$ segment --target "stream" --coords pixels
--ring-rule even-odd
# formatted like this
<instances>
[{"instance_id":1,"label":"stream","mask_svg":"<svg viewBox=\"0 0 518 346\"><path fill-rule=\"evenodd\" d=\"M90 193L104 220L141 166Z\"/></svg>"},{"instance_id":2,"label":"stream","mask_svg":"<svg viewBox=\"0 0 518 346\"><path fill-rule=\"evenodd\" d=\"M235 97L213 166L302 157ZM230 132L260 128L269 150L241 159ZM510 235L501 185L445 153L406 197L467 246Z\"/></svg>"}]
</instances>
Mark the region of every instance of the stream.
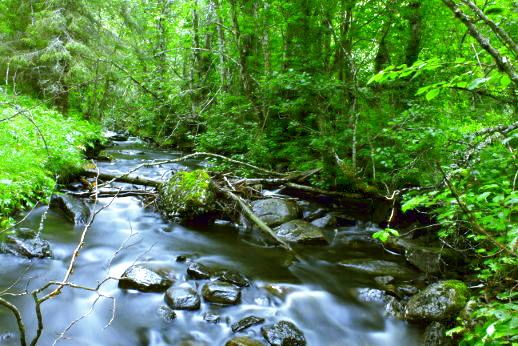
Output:
<instances>
[{"instance_id":1,"label":"stream","mask_svg":"<svg viewBox=\"0 0 518 346\"><path fill-rule=\"evenodd\" d=\"M215 269L227 269L239 272L251 280L251 286L242 288L240 305L218 306L202 301L201 308L195 311L176 311L176 318L168 321L159 312L164 303L164 293L146 293L119 288L116 280L107 281L100 290L103 296L79 289L65 288L61 295L42 304L44 327L40 345L60 345L148 345L152 346L167 345L223 345L234 336L245 335L267 344L261 334L261 326L284 320L293 322L304 334L309 346L418 345L422 336L420 328L385 315L384 305L358 299L358 292L363 288L376 287L373 276L338 265L338 260L369 258L403 263L404 259L372 246L351 245L340 241L344 234L371 234L378 228L370 222L357 221L339 229L326 231L330 246L297 246L297 251L306 260L287 265L287 255L279 248L264 246L241 234L236 227L222 222L209 226L184 226L166 221L152 208L136 197L101 198L95 208L111 204L97 215L88 234L71 279L75 284L93 287L107 277L119 277L131 265L144 262L169 274L178 283L187 281L199 290L207 280L191 280L185 272L189 262L195 261ZM49 210L42 237L51 243L53 258L32 260L0 254L0 289L4 289L20 278L11 291L37 288L52 280L62 280L81 233L81 227L74 227L60 212ZM147 160L177 158L181 153L160 151L134 138L115 143L106 151L115 158L110 162L98 162L101 170L113 173L124 172ZM0 311L0 345L19 345L16 321L3 307ZM195 168L204 165L198 161L190 161L183 164L172 164L141 169L138 174L153 178L166 178L171 169ZM21 309L30 339L36 329L34 305L29 296L10 300ZM265 322L233 334L230 325L249 315L265 318ZM29 215L22 226L37 229L46 207L40 207ZM208 322L203 318L208 313L219 316L219 321ZM186 256L187 262L177 262L177 256Z\"/></svg>"}]
</instances>

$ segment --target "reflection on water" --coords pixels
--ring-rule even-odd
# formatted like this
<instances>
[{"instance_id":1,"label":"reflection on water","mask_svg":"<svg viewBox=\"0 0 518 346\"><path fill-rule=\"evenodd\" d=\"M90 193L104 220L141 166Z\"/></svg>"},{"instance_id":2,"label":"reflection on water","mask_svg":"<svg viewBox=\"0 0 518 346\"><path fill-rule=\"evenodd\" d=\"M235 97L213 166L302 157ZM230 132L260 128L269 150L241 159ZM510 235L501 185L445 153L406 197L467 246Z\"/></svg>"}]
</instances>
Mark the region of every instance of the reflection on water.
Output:
<instances>
[{"instance_id":1,"label":"reflection on water","mask_svg":"<svg viewBox=\"0 0 518 346\"><path fill-rule=\"evenodd\" d=\"M372 278L359 275L335 264L338 259L363 257L390 258L390 255L368 247L348 247L338 242L328 247L299 248L306 261L286 266L287 258L280 249L256 246L242 237L236 229L223 225L192 229L167 222L136 198L126 197L114 200L112 204L98 215L89 232L72 277L74 283L91 287L108 277L118 277L131 265L137 262L147 262L158 268L170 272L169 276L178 282L187 281L186 270L188 263L177 262L176 257L181 254L215 269L233 269L254 280L251 286L242 290L242 303L236 306L225 307L203 304L199 311L179 311L174 321L166 321L159 315L159 307L164 304L162 294L119 290L116 280L107 281L99 291L102 296L83 290L65 288L61 295L43 304L44 329L40 345L51 345L66 328L70 327L59 341L59 345L223 345L233 334L229 326L242 318L252 315L265 318L267 324L282 320L293 321L304 333L309 345L415 345L419 343L420 331L403 322L384 317L382 306L359 303L355 297L356 288L374 286ZM50 211L46 221L43 237L51 242L54 255L52 259L31 261L4 255L0 256L0 286L4 289L23 274L23 278L12 290L34 289L51 280L61 280L66 270L73 249L78 241L81 230L73 227L58 213ZM137 141L120 142L108 151L118 160L100 164L101 168L113 172L124 172L145 161L175 157L181 155L147 148ZM27 330L31 338L36 327L33 304L30 298L22 297L11 300L22 309ZM166 176L171 168L178 169L199 166L200 162L190 162L186 165L172 164L142 169L140 173L155 178ZM15 321L6 310L0 308L0 333L17 331ZM24 226L37 228L44 208L39 208L27 219ZM259 325L238 333L262 339ZM17 345L17 338L6 333L0 345ZM220 323L209 323L202 317L207 313L220 315ZM344 234L366 229L371 226L360 224L340 231ZM199 289L204 281L192 281L193 285ZM101 199L97 209L112 200ZM339 237L334 231L328 237Z\"/></svg>"}]
</instances>

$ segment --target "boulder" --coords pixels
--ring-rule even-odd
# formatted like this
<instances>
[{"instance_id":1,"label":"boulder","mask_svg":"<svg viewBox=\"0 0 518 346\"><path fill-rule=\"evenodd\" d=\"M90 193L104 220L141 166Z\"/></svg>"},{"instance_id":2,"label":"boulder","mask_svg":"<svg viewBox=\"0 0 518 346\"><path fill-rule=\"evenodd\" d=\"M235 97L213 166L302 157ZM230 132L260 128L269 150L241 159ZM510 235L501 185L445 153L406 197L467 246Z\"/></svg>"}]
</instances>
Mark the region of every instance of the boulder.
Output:
<instances>
[{"instance_id":1,"label":"boulder","mask_svg":"<svg viewBox=\"0 0 518 346\"><path fill-rule=\"evenodd\" d=\"M212 303L227 305L234 305L240 302L241 292L239 288L229 283L220 281L216 281L205 284L202 290L202 294L205 300Z\"/></svg>"},{"instance_id":2,"label":"boulder","mask_svg":"<svg viewBox=\"0 0 518 346\"><path fill-rule=\"evenodd\" d=\"M436 274L443 271L446 264L450 263L452 264L459 261L459 256L455 251L437 246L428 246L418 241L401 238L390 239L387 245L389 247L404 254L407 261L422 271L429 274Z\"/></svg>"},{"instance_id":3,"label":"boulder","mask_svg":"<svg viewBox=\"0 0 518 346\"><path fill-rule=\"evenodd\" d=\"M209 279L211 275L209 268L204 265L200 263L192 262L187 269L187 273L191 278L196 279Z\"/></svg>"},{"instance_id":4,"label":"boulder","mask_svg":"<svg viewBox=\"0 0 518 346\"><path fill-rule=\"evenodd\" d=\"M293 323L286 321L281 321L273 325L265 326L261 328L261 332L263 336L268 342L272 346L306 346L306 340L304 335Z\"/></svg>"},{"instance_id":5,"label":"boulder","mask_svg":"<svg viewBox=\"0 0 518 346\"><path fill-rule=\"evenodd\" d=\"M224 346L263 346L265 345L261 342L254 339L252 339L248 337L235 337L227 342Z\"/></svg>"},{"instance_id":6,"label":"boulder","mask_svg":"<svg viewBox=\"0 0 518 346\"><path fill-rule=\"evenodd\" d=\"M30 258L42 258L51 257L52 253L49 242L42 239L37 233L30 229L23 228L15 232L15 234L7 236L5 241L0 248L1 252L18 256Z\"/></svg>"},{"instance_id":7,"label":"boulder","mask_svg":"<svg viewBox=\"0 0 518 346\"><path fill-rule=\"evenodd\" d=\"M354 271L361 272L375 276L390 276L398 278L405 277L414 277L417 273L412 269L404 266L395 262L388 261L384 260L362 259L351 259L347 260L344 260L337 263L341 266Z\"/></svg>"},{"instance_id":8,"label":"boulder","mask_svg":"<svg viewBox=\"0 0 518 346\"><path fill-rule=\"evenodd\" d=\"M90 209L83 200L66 194L55 194L51 197L50 204L50 208L60 210L65 216L65 217L76 225L83 225L87 223L90 217L91 212Z\"/></svg>"},{"instance_id":9,"label":"boulder","mask_svg":"<svg viewBox=\"0 0 518 346\"><path fill-rule=\"evenodd\" d=\"M186 283L177 286L171 287L166 291L164 298L165 301L171 309L176 310L197 310L200 308L201 302L200 298L196 291L193 287Z\"/></svg>"},{"instance_id":10,"label":"boulder","mask_svg":"<svg viewBox=\"0 0 518 346\"><path fill-rule=\"evenodd\" d=\"M217 277L219 281L227 282L240 287L246 287L250 286L250 282L248 278L247 278L243 275L237 272L233 271L224 271L217 274Z\"/></svg>"},{"instance_id":11,"label":"boulder","mask_svg":"<svg viewBox=\"0 0 518 346\"><path fill-rule=\"evenodd\" d=\"M237 322L231 325L231 328L234 333L242 331L252 326L263 323L266 319L254 316L250 316L245 318L244 318Z\"/></svg>"},{"instance_id":12,"label":"boulder","mask_svg":"<svg viewBox=\"0 0 518 346\"><path fill-rule=\"evenodd\" d=\"M322 228L327 228L336 226L336 219L332 214L328 214L323 217L315 219L316 220L311 221L311 224L317 227Z\"/></svg>"},{"instance_id":13,"label":"boulder","mask_svg":"<svg viewBox=\"0 0 518 346\"><path fill-rule=\"evenodd\" d=\"M190 220L195 219L200 216L208 214L215 209L215 201L214 194L211 187L211 179L206 170L195 170L191 172L181 171L176 173L159 189L158 206L160 210L166 217L173 218L179 217L186 220Z\"/></svg>"},{"instance_id":14,"label":"boulder","mask_svg":"<svg viewBox=\"0 0 518 346\"><path fill-rule=\"evenodd\" d=\"M324 236L321 229L305 221L301 220L293 220L288 222L281 225L274 230L277 236L281 239L285 241L290 243L311 244L327 244L327 241Z\"/></svg>"},{"instance_id":15,"label":"boulder","mask_svg":"<svg viewBox=\"0 0 518 346\"><path fill-rule=\"evenodd\" d=\"M469 297L469 288L463 282L456 280L445 280L430 285L422 291L411 297L405 309L405 318L414 321L446 321L451 319L463 309L467 302Z\"/></svg>"},{"instance_id":16,"label":"boulder","mask_svg":"<svg viewBox=\"0 0 518 346\"><path fill-rule=\"evenodd\" d=\"M385 315L397 318L402 318L404 309L402 304L394 296L388 295L385 291L376 289L368 288L359 288L357 291L357 297L359 301L366 303L372 303L382 305L384 305Z\"/></svg>"},{"instance_id":17,"label":"boulder","mask_svg":"<svg viewBox=\"0 0 518 346\"><path fill-rule=\"evenodd\" d=\"M272 198L268 199L263 199L252 202L252 210L263 222L272 227L277 226L297 218L299 214L299 209L296 203L290 200Z\"/></svg>"},{"instance_id":18,"label":"boulder","mask_svg":"<svg viewBox=\"0 0 518 346\"><path fill-rule=\"evenodd\" d=\"M119 281L118 286L123 289L133 289L145 292L162 292L168 289L172 285L172 281L164 276L151 269L146 267L142 264L138 264L128 268L122 275Z\"/></svg>"},{"instance_id":19,"label":"boulder","mask_svg":"<svg viewBox=\"0 0 518 346\"><path fill-rule=\"evenodd\" d=\"M438 322L433 322L425 329L424 334L422 346L453 346L453 341L450 337L446 336L447 328L442 323Z\"/></svg>"}]
</instances>

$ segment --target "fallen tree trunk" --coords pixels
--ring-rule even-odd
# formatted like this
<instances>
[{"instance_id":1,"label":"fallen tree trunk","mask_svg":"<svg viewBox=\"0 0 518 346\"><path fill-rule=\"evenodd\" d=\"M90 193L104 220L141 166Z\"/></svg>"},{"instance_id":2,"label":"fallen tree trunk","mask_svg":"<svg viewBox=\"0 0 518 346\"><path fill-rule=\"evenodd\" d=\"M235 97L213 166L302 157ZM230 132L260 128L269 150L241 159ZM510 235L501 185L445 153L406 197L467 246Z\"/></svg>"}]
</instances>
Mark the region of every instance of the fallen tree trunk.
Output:
<instances>
[{"instance_id":1,"label":"fallen tree trunk","mask_svg":"<svg viewBox=\"0 0 518 346\"><path fill-rule=\"evenodd\" d=\"M111 173L101 172L94 170L84 170L83 175L90 177L98 177L99 180L105 181L110 180L126 183L138 185L149 186L157 188L161 186L164 182L159 180L153 179L131 174L123 174L119 175Z\"/></svg>"}]
</instances>

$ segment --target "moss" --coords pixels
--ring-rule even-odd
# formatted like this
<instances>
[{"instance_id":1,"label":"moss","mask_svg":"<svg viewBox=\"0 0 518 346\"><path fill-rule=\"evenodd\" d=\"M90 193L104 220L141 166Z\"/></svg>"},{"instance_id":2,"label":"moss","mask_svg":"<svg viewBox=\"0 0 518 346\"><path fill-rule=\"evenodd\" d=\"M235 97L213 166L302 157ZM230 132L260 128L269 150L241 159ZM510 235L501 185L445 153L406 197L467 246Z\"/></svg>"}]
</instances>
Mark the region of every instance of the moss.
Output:
<instances>
[{"instance_id":1,"label":"moss","mask_svg":"<svg viewBox=\"0 0 518 346\"><path fill-rule=\"evenodd\" d=\"M169 217L176 217L189 218L209 212L213 205L214 196L210 186L211 179L207 171L203 170L195 170L191 172L182 171L175 174L160 190L160 199L159 204L161 211Z\"/></svg>"},{"instance_id":2,"label":"moss","mask_svg":"<svg viewBox=\"0 0 518 346\"><path fill-rule=\"evenodd\" d=\"M447 280L443 282L444 287L450 288L455 290L457 294L456 296L458 299L458 304L464 306L467 302L470 296L470 291L468 287L464 282L457 280Z\"/></svg>"}]
</instances>

